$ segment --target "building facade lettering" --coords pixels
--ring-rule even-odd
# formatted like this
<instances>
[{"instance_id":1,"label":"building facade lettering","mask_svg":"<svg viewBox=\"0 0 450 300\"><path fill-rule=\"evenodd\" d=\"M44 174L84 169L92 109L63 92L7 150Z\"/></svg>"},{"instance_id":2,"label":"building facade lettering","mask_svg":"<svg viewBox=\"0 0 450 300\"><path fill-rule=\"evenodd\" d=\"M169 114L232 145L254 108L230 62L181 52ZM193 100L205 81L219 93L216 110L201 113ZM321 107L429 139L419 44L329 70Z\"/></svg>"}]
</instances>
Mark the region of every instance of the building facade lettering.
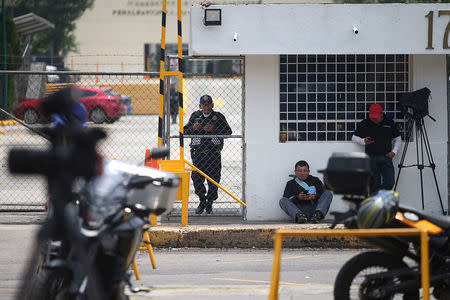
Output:
<instances>
[{"instance_id":1,"label":"building facade lettering","mask_svg":"<svg viewBox=\"0 0 450 300\"><path fill-rule=\"evenodd\" d=\"M434 15L434 11L430 11L424 16L429 19L428 20L428 30L427 41L427 45L426 49L432 50L434 49L433 44ZM449 21L444 32L442 42L442 48L445 49L450 49L450 47L448 41L450 29L450 21ZM445 16L450 16L450 10L439 10L438 13L438 17Z\"/></svg>"},{"instance_id":2,"label":"building facade lettering","mask_svg":"<svg viewBox=\"0 0 450 300\"><path fill-rule=\"evenodd\" d=\"M161 14L161 2L157 2L148 0L128 0L125 2L124 0L123 7L118 7L112 8L111 12L112 16L116 17L127 16L141 16L156 15ZM188 15L191 6L198 3L198 1L190 0L181 0L182 8L182 15ZM167 0L167 15L177 15L177 0ZM214 4L216 5L221 4L239 4L244 3L244 1L217 0ZM247 4L257 4L261 2L258 0L249 0L245 2Z\"/></svg>"}]
</instances>

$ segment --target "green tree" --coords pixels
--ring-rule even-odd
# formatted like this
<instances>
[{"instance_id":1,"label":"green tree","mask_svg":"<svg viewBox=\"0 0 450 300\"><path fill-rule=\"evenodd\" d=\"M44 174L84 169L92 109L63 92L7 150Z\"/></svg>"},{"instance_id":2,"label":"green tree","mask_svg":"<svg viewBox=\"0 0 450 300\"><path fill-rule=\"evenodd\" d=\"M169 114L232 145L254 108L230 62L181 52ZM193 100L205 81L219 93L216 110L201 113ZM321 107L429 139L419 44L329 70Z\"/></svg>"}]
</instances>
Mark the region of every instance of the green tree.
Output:
<instances>
[{"instance_id":1,"label":"green tree","mask_svg":"<svg viewBox=\"0 0 450 300\"><path fill-rule=\"evenodd\" d=\"M7 65L7 70L15 70L19 69L22 64L22 51L18 34L17 33L15 24L12 19L8 18L6 20L6 27ZM8 83L7 106L5 110L11 111L15 100L15 81L13 75L8 75ZM0 38L0 49L3 49L3 40L4 39ZM0 34L2 31L2 27L1 16L0 19ZM3 85L3 79L0 75L0 79ZM2 59L0 63L4 63ZM1 102L0 106L4 105Z\"/></svg>"},{"instance_id":2,"label":"green tree","mask_svg":"<svg viewBox=\"0 0 450 300\"><path fill-rule=\"evenodd\" d=\"M31 46L32 53L41 54L48 54L65 56L69 52L77 52L77 45L75 37L73 33L76 27L75 22L78 18L82 16L85 10L92 7L94 0L17 0L15 11L26 12L32 12L46 19L55 25L54 29L42 32L35 35Z\"/></svg>"}]
</instances>

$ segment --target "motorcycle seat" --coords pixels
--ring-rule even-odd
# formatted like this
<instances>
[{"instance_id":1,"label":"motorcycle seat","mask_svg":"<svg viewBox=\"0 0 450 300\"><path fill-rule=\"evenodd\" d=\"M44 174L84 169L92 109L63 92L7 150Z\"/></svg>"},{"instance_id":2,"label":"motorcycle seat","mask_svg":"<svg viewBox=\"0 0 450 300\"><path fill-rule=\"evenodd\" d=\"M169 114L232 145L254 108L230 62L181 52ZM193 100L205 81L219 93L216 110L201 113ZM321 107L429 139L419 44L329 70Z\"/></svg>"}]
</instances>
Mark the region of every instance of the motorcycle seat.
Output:
<instances>
[{"instance_id":1,"label":"motorcycle seat","mask_svg":"<svg viewBox=\"0 0 450 300\"><path fill-rule=\"evenodd\" d=\"M413 213L417 215L421 218L425 219L444 229L444 231L449 231L450 229L450 217L442 215L443 216L437 215L436 215L414 208L402 205L399 205L399 211L404 212L409 212Z\"/></svg>"}]
</instances>

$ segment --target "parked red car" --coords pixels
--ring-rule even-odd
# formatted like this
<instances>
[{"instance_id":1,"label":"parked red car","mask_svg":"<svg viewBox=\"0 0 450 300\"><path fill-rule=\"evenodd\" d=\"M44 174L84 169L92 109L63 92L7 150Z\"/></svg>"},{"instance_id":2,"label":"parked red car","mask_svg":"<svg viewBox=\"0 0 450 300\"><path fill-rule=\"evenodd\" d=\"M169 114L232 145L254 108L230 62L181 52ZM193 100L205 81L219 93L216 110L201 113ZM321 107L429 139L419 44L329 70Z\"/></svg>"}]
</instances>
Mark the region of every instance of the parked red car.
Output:
<instances>
[{"instance_id":1,"label":"parked red car","mask_svg":"<svg viewBox=\"0 0 450 300\"><path fill-rule=\"evenodd\" d=\"M105 122L111 123L119 119L122 115L126 114L126 105L122 97L109 88L93 87L75 87L80 90L80 96L77 100L86 106L88 120L98 124ZM45 98L40 99L36 99L20 101L14 108L14 114L17 118L22 119L29 124L50 120L50 117L44 114L40 108L40 104Z\"/></svg>"}]
</instances>

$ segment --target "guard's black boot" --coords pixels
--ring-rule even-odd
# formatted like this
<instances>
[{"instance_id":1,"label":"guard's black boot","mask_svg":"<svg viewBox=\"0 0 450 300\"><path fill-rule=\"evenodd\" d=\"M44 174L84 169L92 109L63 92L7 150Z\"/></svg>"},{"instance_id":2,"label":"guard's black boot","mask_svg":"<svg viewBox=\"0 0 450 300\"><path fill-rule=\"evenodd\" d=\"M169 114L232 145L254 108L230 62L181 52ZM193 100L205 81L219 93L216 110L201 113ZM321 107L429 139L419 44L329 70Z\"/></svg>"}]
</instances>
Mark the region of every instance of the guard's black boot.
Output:
<instances>
[{"instance_id":1,"label":"guard's black boot","mask_svg":"<svg viewBox=\"0 0 450 300\"><path fill-rule=\"evenodd\" d=\"M200 202L195 212L197 214L202 214L206 207L207 207L207 203L206 200L200 200Z\"/></svg>"},{"instance_id":2,"label":"guard's black boot","mask_svg":"<svg viewBox=\"0 0 450 300\"><path fill-rule=\"evenodd\" d=\"M213 201L208 201L206 204L206 214L212 214L212 207Z\"/></svg>"}]
</instances>

